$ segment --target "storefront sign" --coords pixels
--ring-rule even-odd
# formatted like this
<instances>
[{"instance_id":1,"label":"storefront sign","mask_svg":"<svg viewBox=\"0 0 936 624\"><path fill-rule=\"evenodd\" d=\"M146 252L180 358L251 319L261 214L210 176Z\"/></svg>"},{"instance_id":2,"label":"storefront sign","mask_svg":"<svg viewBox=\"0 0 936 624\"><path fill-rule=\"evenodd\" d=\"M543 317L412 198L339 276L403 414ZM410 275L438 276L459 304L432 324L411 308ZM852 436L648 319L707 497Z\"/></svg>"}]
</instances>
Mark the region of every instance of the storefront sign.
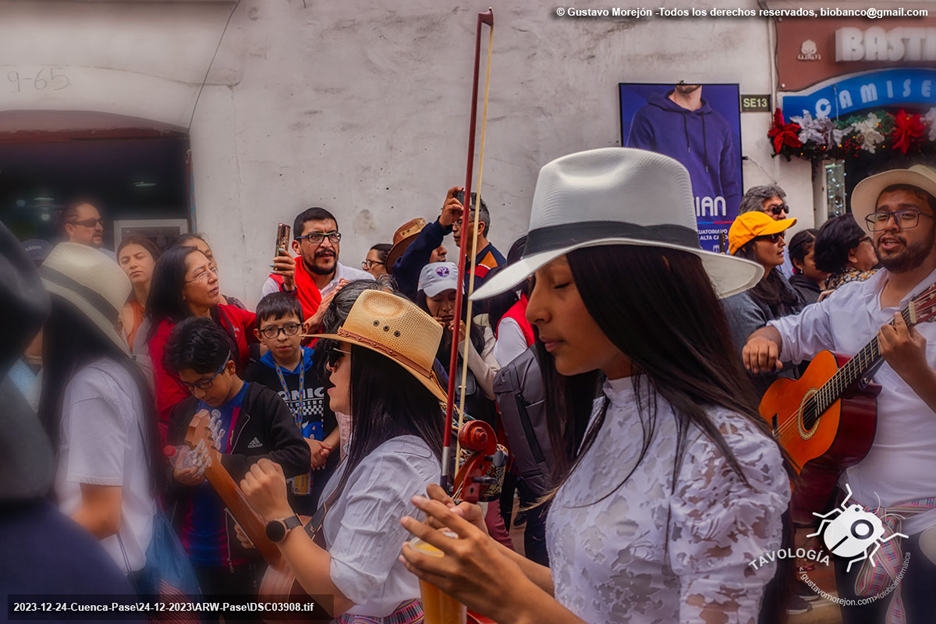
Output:
<instances>
[{"instance_id":1,"label":"storefront sign","mask_svg":"<svg viewBox=\"0 0 936 624\"><path fill-rule=\"evenodd\" d=\"M936 70L911 68L874 71L845 77L827 82L795 94L782 94L782 108L785 119L808 112L814 117L827 117L836 118L853 114L861 110L891 106L917 106L930 109L936 98Z\"/></svg>"},{"instance_id":2,"label":"storefront sign","mask_svg":"<svg viewBox=\"0 0 936 624\"><path fill-rule=\"evenodd\" d=\"M777 67L781 91L800 91L841 75L892 68L932 67L936 59L936 12L931 11L929 18L890 18L873 21L863 18L822 19L802 18L784 18L776 21L777 35Z\"/></svg>"}]
</instances>

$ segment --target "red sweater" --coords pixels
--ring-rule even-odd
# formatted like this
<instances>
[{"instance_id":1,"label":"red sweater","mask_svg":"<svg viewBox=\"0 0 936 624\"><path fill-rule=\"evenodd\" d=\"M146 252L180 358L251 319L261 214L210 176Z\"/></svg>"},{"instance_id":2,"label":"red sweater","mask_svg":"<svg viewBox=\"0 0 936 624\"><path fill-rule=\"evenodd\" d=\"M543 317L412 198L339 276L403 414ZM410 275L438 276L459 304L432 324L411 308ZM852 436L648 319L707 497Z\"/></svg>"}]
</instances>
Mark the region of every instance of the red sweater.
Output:
<instances>
[{"instance_id":1,"label":"red sweater","mask_svg":"<svg viewBox=\"0 0 936 624\"><path fill-rule=\"evenodd\" d=\"M189 397L188 391L177 381L176 377L164 369L162 361L168 339L175 323L164 319L159 324L148 345L155 379L156 404L159 416L158 428L160 433L161 443L165 444L170 414L175 406L183 400ZM231 305L217 305L217 319L225 330L235 339L239 352L234 355L239 375L245 369L250 359L249 344L257 341L254 332L256 317L253 312L246 311Z\"/></svg>"}]
</instances>

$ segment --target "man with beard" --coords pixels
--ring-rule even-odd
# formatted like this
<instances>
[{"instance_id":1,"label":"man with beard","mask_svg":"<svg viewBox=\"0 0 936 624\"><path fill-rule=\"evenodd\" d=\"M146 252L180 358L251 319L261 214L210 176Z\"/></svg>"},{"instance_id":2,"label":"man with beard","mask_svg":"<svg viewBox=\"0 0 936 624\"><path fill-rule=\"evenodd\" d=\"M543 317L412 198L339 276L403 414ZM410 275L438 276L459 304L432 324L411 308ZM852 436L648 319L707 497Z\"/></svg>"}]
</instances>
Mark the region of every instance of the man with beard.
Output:
<instances>
[{"instance_id":1,"label":"man with beard","mask_svg":"<svg viewBox=\"0 0 936 624\"><path fill-rule=\"evenodd\" d=\"M297 295L302 304L305 320L312 319L311 325L314 330L322 314L337 291L344 283L361 279L375 279L369 273L343 265L339 261L341 236L335 216L323 207L311 207L299 214L294 221L292 249L299 256L294 259L284 249L274 260L275 269L263 286L262 296L282 290L284 281L295 282Z\"/></svg>"},{"instance_id":2,"label":"man with beard","mask_svg":"<svg viewBox=\"0 0 936 624\"><path fill-rule=\"evenodd\" d=\"M772 321L749 337L743 353L745 366L754 373L772 371L782 362L800 363L823 349L853 355L876 336L884 362L873 375L873 381L883 387L877 400L877 426L873 445L864 459L846 470L843 478L853 492L849 505L856 502L882 519L886 529L879 542L897 532L907 535L884 543L873 567L868 560L846 572L848 558L835 557L837 585L840 597L856 599L879 595L894 583L905 559L901 550L910 556L898 588L890 597L859 606L842 606L843 622L877 622L903 612L908 623L931 621L936 605L936 566L921 553L920 534L936 525L936 424L936 324L924 323L909 329L899 313L909 301L936 281L936 171L919 165L906 169L891 170L863 180L852 193L852 216L869 232L883 269L866 281L845 284L819 303L807 307L798 315Z\"/></svg>"}]
</instances>

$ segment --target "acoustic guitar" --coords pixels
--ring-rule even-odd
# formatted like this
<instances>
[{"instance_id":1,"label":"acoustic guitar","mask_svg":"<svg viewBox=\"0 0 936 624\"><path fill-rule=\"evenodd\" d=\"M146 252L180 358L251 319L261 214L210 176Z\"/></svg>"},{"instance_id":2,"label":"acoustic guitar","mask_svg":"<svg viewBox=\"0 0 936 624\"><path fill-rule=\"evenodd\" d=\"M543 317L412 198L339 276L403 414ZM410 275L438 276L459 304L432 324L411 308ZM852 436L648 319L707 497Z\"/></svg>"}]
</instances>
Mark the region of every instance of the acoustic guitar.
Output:
<instances>
[{"instance_id":1,"label":"acoustic guitar","mask_svg":"<svg viewBox=\"0 0 936 624\"><path fill-rule=\"evenodd\" d=\"M824 351L816 355L800 378L796 380L781 378L774 382L763 397L759 407L760 415L767 420L774 436L791 457L802 481L793 494L792 508L794 522L811 523L814 518L811 512L821 510L828 500L842 471L862 460L871 448L875 434L877 414L876 399L882 388L872 382L873 374L883 362L876 336L853 357ZM911 300L900 313L909 327L925 322L932 322L936 316L936 283Z\"/></svg>"}]
</instances>

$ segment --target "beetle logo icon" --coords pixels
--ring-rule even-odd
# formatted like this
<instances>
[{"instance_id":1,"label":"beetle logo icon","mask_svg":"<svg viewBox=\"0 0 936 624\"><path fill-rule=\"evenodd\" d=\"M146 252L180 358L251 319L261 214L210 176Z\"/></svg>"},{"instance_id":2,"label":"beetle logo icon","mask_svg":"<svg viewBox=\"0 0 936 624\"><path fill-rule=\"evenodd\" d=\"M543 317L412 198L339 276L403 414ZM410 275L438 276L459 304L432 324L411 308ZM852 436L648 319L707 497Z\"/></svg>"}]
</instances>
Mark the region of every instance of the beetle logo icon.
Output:
<instances>
[{"instance_id":1,"label":"beetle logo icon","mask_svg":"<svg viewBox=\"0 0 936 624\"><path fill-rule=\"evenodd\" d=\"M823 520L815 533L806 536L811 537L822 534L822 541L831 553L840 557L850 559L846 570L847 574L854 563L867 559L875 566L874 556L880 548L882 544L897 537L907 538L907 535L897 532L887 538L881 539L885 529L880 518L865 510L858 504L847 505L852 493L850 487L846 484L847 495L841 506L834 509L826 514L812 513Z\"/></svg>"}]
</instances>

